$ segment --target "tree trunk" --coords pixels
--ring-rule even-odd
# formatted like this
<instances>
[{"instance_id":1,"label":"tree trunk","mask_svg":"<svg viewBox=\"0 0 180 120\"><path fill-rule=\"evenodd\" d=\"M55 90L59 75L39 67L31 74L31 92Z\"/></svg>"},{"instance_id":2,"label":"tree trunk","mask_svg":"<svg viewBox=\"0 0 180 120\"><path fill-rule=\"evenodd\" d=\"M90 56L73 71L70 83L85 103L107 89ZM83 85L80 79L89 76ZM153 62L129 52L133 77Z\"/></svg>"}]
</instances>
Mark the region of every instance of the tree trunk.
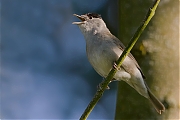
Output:
<instances>
[{"instance_id":1,"label":"tree trunk","mask_svg":"<svg viewBox=\"0 0 180 120\"><path fill-rule=\"evenodd\" d=\"M154 109L150 102L138 94L134 89L129 87L126 83L120 81L118 87L117 102L115 119L176 119L180 118L179 117L179 65L179 28L178 30L179 22L179 4L178 0L170 0L168 1L161 1L158 7L155 15L151 22L146 29L143 34L140 40L136 46L140 50L137 52L133 52L136 59L141 57L141 59L137 59L138 62L146 76L146 81L148 85L152 91L166 107L166 111L160 115ZM134 13L140 9L152 5L149 0L148 3L144 5L141 5L143 1L139 1L137 0L135 4L130 5L131 11L124 7L129 5L127 4L132 2L119 0L119 8L121 9L120 18L120 36L121 40L126 40L126 41L130 39L130 34L134 27L138 25L137 19L142 18L142 14L145 16L145 13L140 12ZM134 22L129 25L136 25L134 26L128 26L128 21ZM138 8L131 8L131 6L135 6ZM139 13L142 13L139 18ZM143 54L137 54L141 52Z\"/></svg>"}]
</instances>

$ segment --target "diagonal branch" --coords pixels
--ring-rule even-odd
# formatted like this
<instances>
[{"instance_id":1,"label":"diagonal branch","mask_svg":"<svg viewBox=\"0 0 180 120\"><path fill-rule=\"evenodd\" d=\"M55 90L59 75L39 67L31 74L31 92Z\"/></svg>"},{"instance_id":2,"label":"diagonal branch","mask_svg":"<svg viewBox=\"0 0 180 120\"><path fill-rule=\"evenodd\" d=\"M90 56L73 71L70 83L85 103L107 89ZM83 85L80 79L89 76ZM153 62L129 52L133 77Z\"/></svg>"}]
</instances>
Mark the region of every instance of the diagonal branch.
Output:
<instances>
[{"instance_id":1,"label":"diagonal branch","mask_svg":"<svg viewBox=\"0 0 180 120\"><path fill-rule=\"evenodd\" d=\"M146 16L144 21L139 27L132 38L131 39L128 45L123 52L119 58L116 63L118 68L122 65L123 61L127 55L128 55L135 44L146 27L153 16L154 16L155 12L156 9L160 1L161 0L156 0L153 5L152 8L150 8ZM102 96L104 92L108 86L108 85L113 78L115 74L118 71L115 69L111 69L110 73L108 75L104 81L100 84L99 88L94 96L92 100L87 107L81 117L80 120L85 120L89 115L99 100Z\"/></svg>"}]
</instances>

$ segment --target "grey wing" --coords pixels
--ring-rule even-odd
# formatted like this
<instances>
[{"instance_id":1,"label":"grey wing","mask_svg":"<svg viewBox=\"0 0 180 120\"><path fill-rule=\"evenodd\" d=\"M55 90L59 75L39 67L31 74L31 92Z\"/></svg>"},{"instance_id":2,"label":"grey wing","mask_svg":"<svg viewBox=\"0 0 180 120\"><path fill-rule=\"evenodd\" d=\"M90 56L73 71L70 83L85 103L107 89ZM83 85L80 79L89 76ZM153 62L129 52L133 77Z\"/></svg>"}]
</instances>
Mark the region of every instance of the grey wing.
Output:
<instances>
[{"instance_id":1,"label":"grey wing","mask_svg":"<svg viewBox=\"0 0 180 120\"><path fill-rule=\"evenodd\" d=\"M143 79L145 79L145 76L142 71L136 60L130 52L128 55L129 59L130 58L133 60L137 68L138 68L142 75ZM114 36L114 43L117 44L119 48L123 51L125 48L125 47L121 41L117 38ZM123 68L123 65L122 66ZM127 70L127 72L128 72L128 71Z\"/></svg>"}]
</instances>

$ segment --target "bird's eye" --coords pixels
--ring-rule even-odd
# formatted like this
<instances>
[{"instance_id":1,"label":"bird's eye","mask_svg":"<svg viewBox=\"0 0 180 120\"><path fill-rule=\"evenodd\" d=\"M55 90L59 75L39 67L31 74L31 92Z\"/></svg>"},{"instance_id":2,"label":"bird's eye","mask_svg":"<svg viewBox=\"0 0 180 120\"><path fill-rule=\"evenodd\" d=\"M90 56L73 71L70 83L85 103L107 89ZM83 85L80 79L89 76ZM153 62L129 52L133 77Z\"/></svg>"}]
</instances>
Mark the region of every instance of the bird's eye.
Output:
<instances>
[{"instance_id":1,"label":"bird's eye","mask_svg":"<svg viewBox=\"0 0 180 120\"><path fill-rule=\"evenodd\" d=\"M92 19L92 16L89 16L89 19Z\"/></svg>"}]
</instances>

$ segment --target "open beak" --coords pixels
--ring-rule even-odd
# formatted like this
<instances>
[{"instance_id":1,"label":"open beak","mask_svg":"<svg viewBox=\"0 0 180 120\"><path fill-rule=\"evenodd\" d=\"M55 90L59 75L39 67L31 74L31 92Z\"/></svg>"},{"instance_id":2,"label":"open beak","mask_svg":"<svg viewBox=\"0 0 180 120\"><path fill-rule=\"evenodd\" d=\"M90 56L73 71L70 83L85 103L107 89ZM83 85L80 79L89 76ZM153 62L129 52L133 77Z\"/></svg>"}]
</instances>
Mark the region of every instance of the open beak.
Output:
<instances>
[{"instance_id":1,"label":"open beak","mask_svg":"<svg viewBox=\"0 0 180 120\"><path fill-rule=\"evenodd\" d=\"M84 24L85 18L82 16L76 14L72 14L81 20L80 22L74 22L71 24L77 24L75 25Z\"/></svg>"}]
</instances>

